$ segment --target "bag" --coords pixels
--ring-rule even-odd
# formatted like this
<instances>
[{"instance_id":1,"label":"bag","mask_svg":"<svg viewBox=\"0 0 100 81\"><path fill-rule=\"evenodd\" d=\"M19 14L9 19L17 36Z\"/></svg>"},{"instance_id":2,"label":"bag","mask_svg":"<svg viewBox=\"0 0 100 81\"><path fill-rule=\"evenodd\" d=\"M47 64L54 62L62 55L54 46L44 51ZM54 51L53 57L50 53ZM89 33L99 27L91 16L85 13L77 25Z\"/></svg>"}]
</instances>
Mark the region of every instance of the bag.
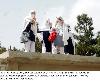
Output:
<instances>
[{"instance_id":1,"label":"bag","mask_svg":"<svg viewBox=\"0 0 100 81\"><path fill-rule=\"evenodd\" d=\"M35 42L35 36L33 31L31 30L30 29L28 39Z\"/></svg>"},{"instance_id":2,"label":"bag","mask_svg":"<svg viewBox=\"0 0 100 81\"><path fill-rule=\"evenodd\" d=\"M55 32L50 33L50 35L48 39L51 43L52 42L56 39L57 35L58 34L54 31Z\"/></svg>"},{"instance_id":3,"label":"bag","mask_svg":"<svg viewBox=\"0 0 100 81\"><path fill-rule=\"evenodd\" d=\"M27 32L22 32L22 34L20 38L21 39L21 43L29 42L28 41L29 33Z\"/></svg>"}]
</instances>

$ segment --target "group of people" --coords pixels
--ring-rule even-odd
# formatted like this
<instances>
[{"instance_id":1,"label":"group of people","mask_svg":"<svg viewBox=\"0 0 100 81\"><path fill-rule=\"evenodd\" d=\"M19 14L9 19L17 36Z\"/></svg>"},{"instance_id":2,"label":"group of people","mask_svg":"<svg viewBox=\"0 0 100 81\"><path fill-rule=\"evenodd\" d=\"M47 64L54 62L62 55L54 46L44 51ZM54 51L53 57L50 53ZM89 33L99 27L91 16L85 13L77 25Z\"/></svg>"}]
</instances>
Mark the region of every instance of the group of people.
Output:
<instances>
[{"instance_id":1,"label":"group of people","mask_svg":"<svg viewBox=\"0 0 100 81\"><path fill-rule=\"evenodd\" d=\"M36 13L33 9L30 13L30 16L29 16L25 18L24 27L25 28L22 34L21 38L21 42L25 44L25 51L28 52L35 52L35 45L36 37L40 38L39 37L38 34L39 32L42 36L42 53L46 53L59 54L74 54L74 42L73 35L70 31L70 27L66 24L65 25L64 19L60 16L61 17L57 17L56 22L54 28L52 25L52 21L51 23L50 19L47 19L45 24L45 28L41 31L40 32L38 25L39 27L36 17Z\"/></svg>"}]
</instances>

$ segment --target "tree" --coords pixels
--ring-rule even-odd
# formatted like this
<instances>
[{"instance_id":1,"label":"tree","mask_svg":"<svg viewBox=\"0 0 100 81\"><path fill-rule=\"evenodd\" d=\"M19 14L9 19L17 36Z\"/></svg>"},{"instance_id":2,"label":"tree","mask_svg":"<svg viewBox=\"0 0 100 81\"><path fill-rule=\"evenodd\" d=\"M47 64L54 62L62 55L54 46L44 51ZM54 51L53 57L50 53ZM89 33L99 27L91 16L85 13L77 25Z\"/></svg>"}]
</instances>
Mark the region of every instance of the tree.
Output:
<instances>
[{"instance_id":1,"label":"tree","mask_svg":"<svg viewBox=\"0 0 100 81\"><path fill-rule=\"evenodd\" d=\"M100 57L100 32L98 32L98 34L96 38L97 44L94 46L96 55L98 57Z\"/></svg>"},{"instance_id":2,"label":"tree","mask_svg":"<svg viewBox=\"0 0 100 81\"><path fill-rule=\"evenodd\" d=\"M93 43L93 39L94 41L93 36L94 36L93 31L94 28L92 27L93 23L93 22L92 18L87 16L87 14L81 14L83 15L78 15L77 18L77 25L75 26L75 30L77 34L75 37L77 38L78 42L76 48L77 54L82 55L89 55L90 56L95 53Z\"/></svg>"},{"instance_id":3,"label":"tree","mask_svg":"<svg viewBox=\"0 0 100 81\"><path fill-rule=\"evenodd\" d=\"M1 47L0 50L0 54L3 54L1 53L6 52L6 48L5 47Z\"/></svg>"},{"instance_id":4,"label":"tree","mask_svg":"<svg viewBox=\"0 0 100 81\"><path fill-rule=\"evenodd\" d=\"M1 46L1 40L0 42L0 54L3 54L1 53L6 52L6 48Z\"/></svg>"},{"instance_id":5,"label":"tree","mask_svg":"<svg viewBox=\"0 0 100 81\"><path fill-rule=\"evenodd\" d=\"M12 51L17 51L19 50L15 47L13 47Z\"/></svg>"},{"instance_id":6,"label":"tree","mask_svg":"<svg viewBox=\"0 0 100 81\"><path fill-rule=\"evenodd\" d=\"M100 47L100 33L99 31L96 39L97 39L97 43Z\"/></svg>"},{"instance_id":7,"label":"tree","mask_svg":"<svg viewBox=\"0 0 100 81\"><path fill-rule=\"evenodd\" d=\"M41 54L42 50L42 43L38 41L40 40L37 38L36 37L35 49L36 52L40 52Z\"/></svg>"}]
</instances>

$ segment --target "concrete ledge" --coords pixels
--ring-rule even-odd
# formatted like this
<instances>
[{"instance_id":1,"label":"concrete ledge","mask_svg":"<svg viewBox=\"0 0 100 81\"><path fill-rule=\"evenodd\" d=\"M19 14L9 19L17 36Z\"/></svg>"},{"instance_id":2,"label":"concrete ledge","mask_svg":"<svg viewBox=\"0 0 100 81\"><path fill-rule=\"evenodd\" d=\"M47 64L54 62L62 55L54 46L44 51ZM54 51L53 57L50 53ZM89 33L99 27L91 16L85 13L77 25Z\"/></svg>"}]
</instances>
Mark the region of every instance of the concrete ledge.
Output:
<instances>
[{"instance_id":1,"label":"concrete ledge","mask_svg":"<svg viewBox=\"0 0 100 81\"><path fill-rule=\"evenodd\" d=\"M73 71L79 71L81 70L86 71L84 70L88 71L86 70L91 71L100 71L100 57L86 56L72 55L56 54L49 54L33 53L24 52L14 51L10 51L5 54L3 53L4 55L1 55L0 56L1 59L2 57L3 56L3 62L2 60L1 64L6 64L8 69L6 70L13 71L70 71L68 70ZM5 58L4 57L7 53L7 57L6 55Z\"/></svg>"},{"instance_id":2,"label":"concrete ledge","mask_svg":"<svg viewBox=\"0 0 100 81\"><path fill-rule=\"evenodd\" d=\"M59 60L68 61L79 62L83 62L96 63L100 63L100 57L89 56L85 56L73 55L57 54L48 54L34 53L22 52L18 52L10 51L9 54L9 58L20 57L24 57L32 59L40 59L53 60Z\"/></svg>"}]
</instances>

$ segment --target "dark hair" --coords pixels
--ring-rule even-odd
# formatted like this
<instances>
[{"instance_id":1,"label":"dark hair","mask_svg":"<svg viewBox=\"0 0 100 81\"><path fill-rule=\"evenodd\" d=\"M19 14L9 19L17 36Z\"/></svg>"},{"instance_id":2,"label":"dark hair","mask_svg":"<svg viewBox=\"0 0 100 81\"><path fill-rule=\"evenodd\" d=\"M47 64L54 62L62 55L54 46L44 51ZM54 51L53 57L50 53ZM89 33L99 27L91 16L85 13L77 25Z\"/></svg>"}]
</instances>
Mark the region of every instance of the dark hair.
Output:
<instances>
[{"instance_id":1,"label":"dark hair","mask_svg":"<svg viewBox=\"0 0 100 81\"><path fill-rule=\"evenodd\" d=\"M36 12L31 12L31 14L36 14Z\"/></svg>"}]
</instances>

